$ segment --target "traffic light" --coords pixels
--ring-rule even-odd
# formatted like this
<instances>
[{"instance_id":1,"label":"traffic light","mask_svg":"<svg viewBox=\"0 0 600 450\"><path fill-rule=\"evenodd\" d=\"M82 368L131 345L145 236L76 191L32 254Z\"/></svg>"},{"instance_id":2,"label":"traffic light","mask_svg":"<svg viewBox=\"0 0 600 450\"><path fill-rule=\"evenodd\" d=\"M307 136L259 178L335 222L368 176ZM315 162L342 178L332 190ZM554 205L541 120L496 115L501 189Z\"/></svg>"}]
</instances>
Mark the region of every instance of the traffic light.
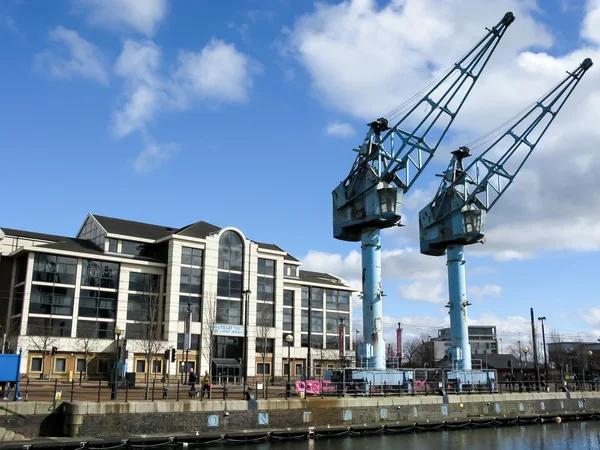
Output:
<instances>
[{"instance_id":1,"label":"traffic light","mask_svg":"<svg viewBox=\"0 0 600 450\"><path fill-rule=\"evenodd\" d=\"M171 362L175 362L176 360L176 350L175 348L171 348Z\"/></svg>"},{"instance_id":2,"label":"traffic light","mask_svg":"<svg viewBox=\"0 0 600 450\"><path fill-rule=\"evenodd\" d=\"M167 359L168 361L169 357L170 352L168 348L166 351L165 349L164 358L166 361Z\"/></svg>"},{"instance_id":3,"label":"traffic light","mask_svg":"<svg viewBox=\"0 0 600 450\"><path fill-rule=\"evenodd\" d=\"M55 346L53 346L51 350L51 356L55 356L57 354L58 350L59 349Z\"/></svg>"}]
</instances>

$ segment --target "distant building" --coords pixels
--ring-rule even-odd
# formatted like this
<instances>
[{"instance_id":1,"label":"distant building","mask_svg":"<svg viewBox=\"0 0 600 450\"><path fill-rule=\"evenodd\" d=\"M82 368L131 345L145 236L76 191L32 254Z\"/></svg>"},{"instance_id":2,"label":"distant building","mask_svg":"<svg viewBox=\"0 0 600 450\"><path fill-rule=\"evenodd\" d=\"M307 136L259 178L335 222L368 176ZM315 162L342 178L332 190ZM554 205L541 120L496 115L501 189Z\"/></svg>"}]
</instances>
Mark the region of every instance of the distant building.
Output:
<instances>
[{"instance_id":1,"label":"distant building","mask_svg":"<svg viewBox=\"0 0 600 450\"><path fill-rule=\"evenodd\" d=\"M480 356L487 354L497 354L498 344L495 326L477 326L468 326L469 342L473 359L484 359ZM436 361L444 358L451 346L450 331L450 327L438 329L438 337L430 339L434 347L434 354Z\"/></svg>"},{"instance_id":2,"label":"distant building","mask_svg":"<svg viewBox=\"0 0 600 450\"><path fill-rule=\"evenodd\" d=\"M290 350L292 375L300 375L307 365L309 292L311 300L312 364L318 369L336 366L339 355L339 326L342 320L345 326L345 349L351 350L351 288L340 278L330 274L300 270L301 263L277 245L252 241L235 227L220 228L205 222L197 222L180 228L160 226L89 214L75 238L4 228L0 235L0 323L7 334L10 349L23 348L22 373L35 377L47 376L66 377L86 370L92 378L107 378L114 367L116 330L122 329L120 362L124 372L134 372L139 378L188 373L185 362L199 373L210 370L213 377L227 376L238 381L245 372L250 379L256 376L282 377L288 374L288 345L284 337L290 334L294 337ZM175 348L175 362L164 358L164 352ZM188 337L186 340L186 317L190 317Z\"/></svg>"}]
</instances>

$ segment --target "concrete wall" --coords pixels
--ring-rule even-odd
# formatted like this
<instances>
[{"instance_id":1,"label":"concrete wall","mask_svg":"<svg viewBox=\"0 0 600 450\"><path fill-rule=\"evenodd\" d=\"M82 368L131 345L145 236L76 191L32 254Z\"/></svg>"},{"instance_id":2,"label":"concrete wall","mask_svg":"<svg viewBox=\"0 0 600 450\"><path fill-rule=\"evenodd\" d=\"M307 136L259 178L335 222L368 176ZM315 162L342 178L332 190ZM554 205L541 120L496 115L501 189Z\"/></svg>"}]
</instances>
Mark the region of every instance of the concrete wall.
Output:
<instances>
[{"instance_id":1,"label":"concrete wall","mask_svg":"<svg viewBox=\"0 0 600 450\"><path fill-rule=\"evenodd\" d=\"M573 393L569 399L565 393L517 394L502 394L451 396L445 404L442 397L432 396L372 398L343 398L292 400L275 400L257 401L257 410L249 410L247 401L208 401L101 403L66 403L65 434L71 436L94 437L123 437L135 435L169 435L181 433L192 434L199 432L236 432L265 429L305 429L309 427L380 425L389 425L447 421L486 417L512 417L531 414L550 415L600 411L600 393Z\"/></svg>"}]
</instances>

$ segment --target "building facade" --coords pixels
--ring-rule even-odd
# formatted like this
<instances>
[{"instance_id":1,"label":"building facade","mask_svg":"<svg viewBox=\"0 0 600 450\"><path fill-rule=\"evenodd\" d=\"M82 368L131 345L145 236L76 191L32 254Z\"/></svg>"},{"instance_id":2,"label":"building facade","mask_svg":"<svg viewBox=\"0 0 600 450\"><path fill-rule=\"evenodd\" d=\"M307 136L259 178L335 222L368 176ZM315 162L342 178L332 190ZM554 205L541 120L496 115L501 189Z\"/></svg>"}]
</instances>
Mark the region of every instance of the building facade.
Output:
<instances>
[{"instance_id":1,"label":"building facade","mask_svg":"<svg viewBox=\"0 0 600 450\"><path fill-rule=\"evenodd\" d=\"M135 373L138 379L183 375L189 366L199 373L209 370L216 382L226 375L232 382L243 377L280 377L288 375L288 351L290 357L292 376L299 376L306 372L310 333L312 374L340 365L340 323L344 324L344 350L350 351L352 289L342 280L334 275L301 270L299 261L278 246L252 241L235 227L220 228L205 222L197 222L182 228L166 227L89 214L75 238L2 228L0 244L0 289L2 293L0 320L7 335L7 346L10 350L23 349L21 373L33 377L65 377L85 372L89 378L108 378L116 362L120 372ZM287 334L294 338L288 349Z\"/></svg>"},{"instance_id":2,"label":"building facade","mask_svg":"<svg viewBox=\"0 0 600 450\"><path fill-rule=\"evenodd\" d=\"M484 357L487 354L498 354L498 344L495 326L481 326L468 326L469 342L471 349L471 353L475 359L483 359L476 356ZM435 359L440 360L445 357L451 345L451 336L450 327L438 329L438 337L430 339L433 343Z\"/></svg>"}]
</instances>

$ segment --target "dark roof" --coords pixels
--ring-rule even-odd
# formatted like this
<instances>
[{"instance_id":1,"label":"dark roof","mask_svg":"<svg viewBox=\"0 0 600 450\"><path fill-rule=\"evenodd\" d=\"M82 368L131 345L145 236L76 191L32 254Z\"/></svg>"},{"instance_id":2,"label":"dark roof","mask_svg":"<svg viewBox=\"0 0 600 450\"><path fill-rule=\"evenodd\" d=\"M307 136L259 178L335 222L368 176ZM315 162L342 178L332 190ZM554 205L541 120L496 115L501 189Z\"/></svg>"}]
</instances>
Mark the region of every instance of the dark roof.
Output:
<instances>
[{"instance_id":1,"label":"dark roof","mask_svg":"<svg viewBox=\"0 0 600 450\"><path fill-rule=\"evenodd\" d=\"M188 225L178 230L175 234L183 236L198 238L205 238L212 233L218 232L221 228L211 224L203 221L201 221Z\"/></svg>"},{"instance_id":2,"label":"dark roof","mask_svg":"<svg viewBox=\"0 0 600 450\"><path fill-rule=\"evenodd\" d=\"M257 247L269 250L273 250L275 251L286 252L278 246L274 244L271 244L259 242L254 242L259 246Z\"/></svg>"},{"instance_id":3,"label":"dark roof","mask_svg":"<svg viewBox=\"0 0 600 450\"><path fill-rule=\"evenodd\" d=\"M27 238L32 239L54 241L60 241L66 239L70 239L72 238L61 236L41 233L19 230L12 229L6 228L1 228L7 236L13 236Z\"/></svg>"},{"instance_id":4,"label":"dark roof","mask_svg":"<svg viewBox=\"0 0 600 450\"><path fill-rule=\"evenodd\" d=\"M288 253L285 254L284 260L296 262L300 262L300 261Z\"/></svg>"},{"instance_id":5,"label":"dark roof","mask_svg":"<svg viewBox=\"0 0 600 450\"><path fill-rule=\"evenodd\" d=\"M312 283L317 283L335 286L345 287L349 287L340 279L332 275L325 273L310 271L303 270L299 270L299 280L302 281Z\"/></svg>"},{"instance_id":6,"label":"dark roof","mask_svg":"<svg viewBox=\"0 0 600 450\"><path fill-rule=\"evenodd\" d=\"M156 240L170 235L177 231L177 228L156 225L103 216L92 214L108 233Z\"/></svg>"},{"instance_id":7,"label":"dark roof","mask_svg":"<svg viewBox=\"0 0 600 450\"><path fill-rule=\"evenodd\" d=\"M104 252L99 249L95 244L90 241L82 239L70 238L66 238L62 241L33 247L35 249L50 249L67 251L85 253L91 254L104 255Z\"/></svg>"}]
</instances>

